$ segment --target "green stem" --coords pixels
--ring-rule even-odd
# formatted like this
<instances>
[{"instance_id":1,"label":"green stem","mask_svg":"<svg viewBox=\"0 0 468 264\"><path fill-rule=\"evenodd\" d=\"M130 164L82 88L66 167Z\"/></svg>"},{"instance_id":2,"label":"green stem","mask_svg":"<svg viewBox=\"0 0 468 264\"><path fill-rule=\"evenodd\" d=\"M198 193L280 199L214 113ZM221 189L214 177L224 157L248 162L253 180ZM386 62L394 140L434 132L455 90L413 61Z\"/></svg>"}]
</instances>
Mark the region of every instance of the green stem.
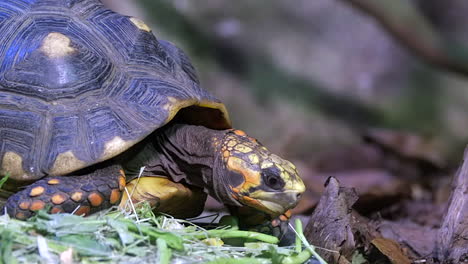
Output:
<instances>
[{"instance_id":1,"label":"green stem","mask_svg":"<svg viewBox=\"0 0 468 264\"><path fill-rule=\"evenodd\" d=\"M201 239L209 237L218 237L222 239L225 238L236 238L255 239L264 242L272 244L277 244L279 243L279 239L273 236L268 235L260 233L250 231L232 230L228 230L211 230L201 233L197 233L190 235L198 239Z\"/></svg>"}]
</instances>

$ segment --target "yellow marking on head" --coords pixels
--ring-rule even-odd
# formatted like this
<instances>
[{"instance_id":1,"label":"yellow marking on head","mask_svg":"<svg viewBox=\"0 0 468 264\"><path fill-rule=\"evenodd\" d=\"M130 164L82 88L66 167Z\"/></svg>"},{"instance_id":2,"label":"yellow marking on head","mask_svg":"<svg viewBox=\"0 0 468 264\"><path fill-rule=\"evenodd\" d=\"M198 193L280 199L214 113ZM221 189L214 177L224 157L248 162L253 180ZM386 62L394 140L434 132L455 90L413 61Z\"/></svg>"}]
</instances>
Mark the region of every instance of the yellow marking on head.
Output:
<instances>
[{"instance_id":1,"label":"yellow marking on head","mask_svg":"<svg viewBox=\"0 0 468 264\"><path fill-rule=\"evenodd\" d=\"M288 172L284 171L282 172L281 172L280 176L283 180L287 181L291 180L290 174Z\"/></svg>"},{"instance_id":2,"label":"yellow marking on head","mask_svg":"<svg viewBox=\"0 0 468 264\"><path fill-rule=\"evenodd\" d=\"M258 164L260 160L259 159L258 155L256 154L250 154L248 157L251 163L254 164Z\"/></svg>"},{"instance_id":3,"label":"yellow marking on head","mask_svg":"<svg viewBox=\"0 0 468 264\"><path fill-rule=\"evenodd\" d=\"M239 158L235 157L230 157L227 162L227 167L229 170L234 171L241 174L244 178L244 182L240 185L235 187L239 189L240 192L244 191L248 191L251 187L256 187L260 185L260 181L261 177L259 172L249 169L249 168L245 161Z\"/></svg>"},{"instance_id":4,"label":"yellow marking on head","mask_svg":"<svg viewBox=\"0 0 468 264\"><path fill-rule=\"evenodd\" d=\"M5 175L8 173L10 174L10 178L17 180L26 180L30 178L30 176L23 170L22 163L23 161L21 156L14 152L9 151L4 154L0 169L0 175Z\"/></svg>"},{"instance_id":5,"label":"yellow marking on head","mask_svg":"<svg viewBox=\"0 0 468 264\"><path fill-rule=\"evenodd\" d=\"M49 173L51 175L62 175L83 168L87 165L86 162L82 161L75 157L75 156L72 151L68 151L58 155Z\"/></svg>"},{"instance_id":6,"label":"yellow marking on head","mask_svg":"<svg viewBox=\"0 0 468 264\"><path fill-rule=\"evenodd\" d=\"M29 196L33 197L38 196L44 193L45 189L43 188L45 187L39 186L32 188L29 194Z\"/></svg>"},{"instance_id":7,"label":"yellow marking on head","mask_svg":"<svg viewBox=\"0 0 468 264\"><path fill-rule=\"evenodd\" d=\"M261 165L261 169L264 169L272 167L274 164L270 161L268 160L264 160Z\"/></svg>"},{"instance_id":8,"label":"yellow marking on head","mask_svg":"<svg viewBox=\"0 0 468 264\"><path fill-rule=\"evenodd\" d=\"M76 50L71 47L71 40L66 36L60 33L56 32L52 32L47 35L43 40L42 45L40 49L44 54L50 58L58 58L66 56L74 52Z\"/></svg>"},{"instance_id":9,"label":"yellow marking on head","mask_svg":"<svg viewBox=\"0 0 468 264\"><path fill-rule=\"evenodd\" d=\"M247 146L242 144L239 144L234 147L235 150L240 152L243 153L247 153L252 152L252 148L251 148Z\"/></svg>"},{"instance_id":10,"label":"yellow marking on head","mask_svg":"<svg viewBox=\"0 0 468 264\"><path fill-rule=\"evenodd\" d=\"M239 143L237 141L233 140L229 140L227 144L227 147L231 148L237 145Z\"/></svg>"},{"instance_id":11,"label":"yellow marking on head","mask_svg":"<svg viewBox=\"0 0 468 264\"><path fill-rule=\"evenodd\" d=\"M285 169L281 164L275 163L275 165L278 169L278 170L282 172L286 170Z\"/></svg>"},{"instance_id":12,"label":"yellow marking on head","mask_svg":"<svg viewBox=\"0 0 468 264\"><path fill-rule=\"evenodd\" d=\"M148 32L151 32L151 28L140 19L133 17L131 17L130 20L138 29Z\"/></svg>"}]
</instances>

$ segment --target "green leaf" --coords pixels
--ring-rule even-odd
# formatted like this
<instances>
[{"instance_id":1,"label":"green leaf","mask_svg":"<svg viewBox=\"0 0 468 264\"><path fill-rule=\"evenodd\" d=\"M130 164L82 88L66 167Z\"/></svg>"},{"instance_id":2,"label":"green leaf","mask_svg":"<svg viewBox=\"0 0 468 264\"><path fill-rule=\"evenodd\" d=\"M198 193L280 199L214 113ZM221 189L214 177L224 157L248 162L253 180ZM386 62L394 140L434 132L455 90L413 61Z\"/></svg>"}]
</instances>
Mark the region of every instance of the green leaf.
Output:
<instances>
[{"instance_id":1,"label":"green leaf","mask_svg":"<svg viewBox=\"0 0 468 264\"><path fill-rule=\"evenodd\" d=\"M169 264L171 259L172 253L170 249L169 249L165 240L160 238L157 239L158 254L159 256L158 263L163 264Z\"/></svg>"},{"instance_id":2,"label":"green leaf","mask_svg":"<svg viewBox=\"0 0 468 264\"><path fill-rule=\"evenodd\" d=\"M71 247L79 253L85 255L108 256L111 251L111 249L105 245L99 242L94 238L88 236L82 235L68 235L66 236L59 237L57 241L59 241Z\"/></svg>"},{"instance_id":3,"label":"green leaf","mask_svg":"<svg viewBox=\"0 0 468 264\"><path fill-rule=\"evenodd\" d=\"M4 177L0 179L0 189L3 185L8 179L10 175L8 172L7 172Z\"/></svg>"},{"instance_id":4,"label":"green leaf","mask_svg":"<svg viewBox=\"0 0 468 264\"><path fill-rule=\"evenodd\" d=\"M115 229L115 230L118 234L121 241L123 245L127 245L133 243L135 240L133 233L128 230L128 226L124 223L113 219L109 219L108 222L108 223L111 227Z\"/></svg>"},{"instance_id":5,"label":"green leaf","mask_svg":"<svg viewBox=\"0 0 468 264\"><path fill-rule=\"evenodd\" d=\"M5 230L0 233L0 264L12 264L17 263L17 260L13 257L12 252L13 244L14 240L14 236L12 232L8 230Z\"/></svg>"}]
</instances>

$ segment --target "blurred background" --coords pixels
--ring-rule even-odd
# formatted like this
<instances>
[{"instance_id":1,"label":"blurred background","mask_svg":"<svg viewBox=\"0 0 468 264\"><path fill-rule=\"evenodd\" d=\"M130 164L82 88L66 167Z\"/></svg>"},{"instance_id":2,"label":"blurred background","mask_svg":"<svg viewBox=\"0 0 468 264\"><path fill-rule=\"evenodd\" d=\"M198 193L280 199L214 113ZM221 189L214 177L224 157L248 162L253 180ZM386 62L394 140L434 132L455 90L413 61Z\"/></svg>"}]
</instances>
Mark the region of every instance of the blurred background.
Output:
<instances>
[{"instance_id":1,"label":"blurred background","mask_svg":"<svg viewBox=\"0 0 468 264\"><path fill-rule=\"evenodd\" d=\"M314 200L327 176L347 174L341 181L357 187L363 178L369 178L373 185L383 185L390 174L400 174L405 180L425 176L429 173L421 168L421 160L435 167L429 171L458 165L468 137L468 86L466 77L429 65L392 36L371 16L344 0L255 0L102 0L108 7L121 13L141 18L149 24L157 37L175 43L189 54L197 70L203 87L209 90L225 103L235 126L256 137L269 148L294 162L309 185L309 199ZM468 42L468 16L468 2L461 0L415 0L409 1L451 48ZM390 140L392 145L385 145L384 140ZM378 139L373 138L375 130Z\"/></svg>"}]
</instances>

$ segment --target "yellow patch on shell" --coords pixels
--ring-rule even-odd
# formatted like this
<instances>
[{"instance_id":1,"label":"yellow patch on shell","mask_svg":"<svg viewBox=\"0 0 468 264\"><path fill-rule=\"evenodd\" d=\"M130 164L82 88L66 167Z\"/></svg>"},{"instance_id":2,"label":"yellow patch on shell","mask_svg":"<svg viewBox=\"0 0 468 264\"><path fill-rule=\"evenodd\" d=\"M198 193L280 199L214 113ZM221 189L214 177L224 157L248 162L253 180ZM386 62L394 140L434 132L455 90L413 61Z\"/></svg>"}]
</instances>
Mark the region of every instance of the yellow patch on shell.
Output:
<instances>
[{"instance_id":1,"label":"yellow patch on shell","mask_svg":"<svg viewBox=\"0 0 468 264\"><path fill-rule=\"evenodd\" d=\"M244 153L248 153L252 152L252 148L249 147L242 144L239 144L237 145L233 148L237 151L246 154Z\"/></svg>"},{"instance_id":2,"label":"yellow patch on shell","mask_svg":"<svg viewBox=\"0 0 468 264\"><path fill-rule=\"evenodd\" d=\"M60 58L72 54L75 50L71 45L71 39L66 36L60 33L56 32L52 32L47 35L44 39L40 48L40 49L47 57L52 58Z\"/></svg>"},{"instance_id":3,"label":"yellow patch on shell","mask_svg":"<svg viewBox=\"0 0 468 264\"><path fill-rule=\"evenodd\" d=\"M151 28L140 19L133 17L132 16L129 20L139 29L147 32L151 32Z\"/></svg>"},{"instance_id":4,"label":"yellow patch on shell","mask_svg":"<svg viewBox=\"0 0 468 264\"><path fill-rule=\"evenodd\" d=\"M102 154L100 159L98 160L104 161L109 159L121 153L126 150L130 147L137 143L133 140L126 141L121 138L122 137L116 136L114 138L105 143L103 154Z\"/></svg>"},{"instance_id":5,"label":"yellow patch on shell","mask_svg":"<svg viewBox=\"0 0 468 264\"><path fill-rule=\"evenodd\" d=\"M196 99L182 100L178 100L177 98L173 97L167 97L167 103L162 108L168 112L168 116L166 120L166 123L173 119L180 109L193 105L196 103Z\"/></svg>"},{"instance_id":6,"label":"yellow patch on shell","mask_svg":"<svg viewBox=\"0 0 468 264\"><path fill-rule=\"evenodd\" d=\"M72 151L68 151L58 155L49 173L51 175L62 175L83 168L87 165L86 162L80 160L74 155Z\"/></svg>"},{"instance_id":7,"label":"yellow patch on shell","mask_svg":"<svg viewBox=\"0 0 468 264\"><path fill-rule=\"evenodd\" d=\"M9 151L4 154L1 165L0 171L0 175L5 175L8 173L10 174L10 178L17 180L25 180L29 178L27 174L23 169L22 165L23 161L21 156L14 152Z\"/></svg>"},{"instance_id":8,"label":"yellow patch on shell","mask_svg":"<svg viewBox=\"0 0 468 264\"><path fill-rule=\"evenodd\" d=\"M251 163L253 164L257 164L261 161L260 160L257 154L250 154L248 157Z\"/></svg>"},{"instance_id":9,"label":"yellow patch on shell","mask_svg":"<svg viewBox=\"0 0 468 264\"><path fill-rule=\"evenodd\" d=\"M33 197L38 196L44 193L45 189L43 188L45 187L39 186L32 188L29 194L29 196Z\"/></svg>"}]
</instances>

